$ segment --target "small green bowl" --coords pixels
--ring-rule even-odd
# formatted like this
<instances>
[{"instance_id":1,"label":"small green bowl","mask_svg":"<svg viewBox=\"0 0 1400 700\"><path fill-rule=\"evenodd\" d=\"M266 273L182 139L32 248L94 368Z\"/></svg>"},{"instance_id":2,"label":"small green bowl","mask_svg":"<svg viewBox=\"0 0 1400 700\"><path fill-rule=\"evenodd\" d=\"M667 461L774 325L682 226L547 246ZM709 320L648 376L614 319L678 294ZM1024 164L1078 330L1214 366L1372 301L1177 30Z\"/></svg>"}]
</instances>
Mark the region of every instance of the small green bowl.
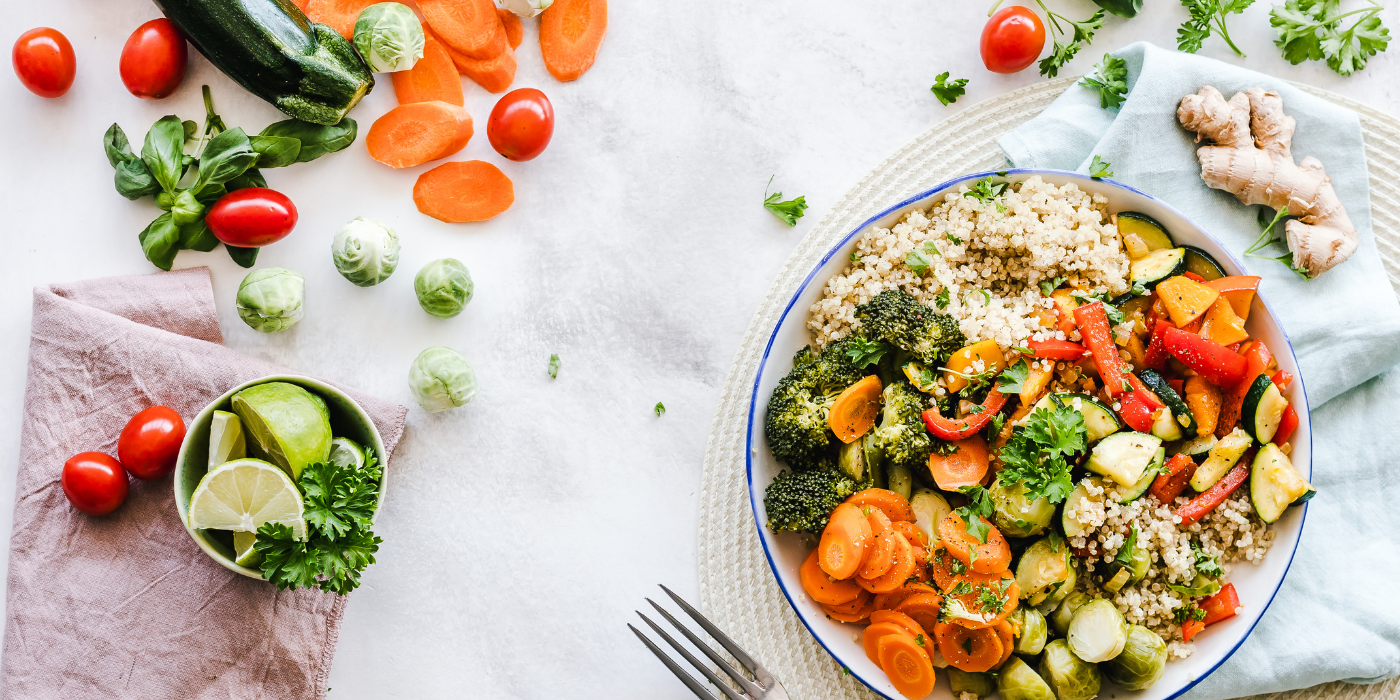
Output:
<instances>
[{"instance_id":1,"label":"small green bowl","mask_svg":"<svg viewBox=\"0 0 1400 700\"><path fill-rule=\"evenodd\" d=\"M214 410L231 411L231 399L234 394L251 386L273 382L285 382L298 385L324 399L328 406L333 436L348 438L372 450L381 465L387 465L388 457L380 435L368 414L352 399L341 391L323 382L303 376L275 375L246 382L231 389L203 409L188 425L174 471L173 487L178 515L192 539L211 558L226 568L248 577L266 580L258 569L236 565L231 532L193 529L189 526L188 515L190 500L201 479L208 471L209 434ZM375 511L376 517L385 498L387 471L380 485Z\"/></svg>"}]
</instances>

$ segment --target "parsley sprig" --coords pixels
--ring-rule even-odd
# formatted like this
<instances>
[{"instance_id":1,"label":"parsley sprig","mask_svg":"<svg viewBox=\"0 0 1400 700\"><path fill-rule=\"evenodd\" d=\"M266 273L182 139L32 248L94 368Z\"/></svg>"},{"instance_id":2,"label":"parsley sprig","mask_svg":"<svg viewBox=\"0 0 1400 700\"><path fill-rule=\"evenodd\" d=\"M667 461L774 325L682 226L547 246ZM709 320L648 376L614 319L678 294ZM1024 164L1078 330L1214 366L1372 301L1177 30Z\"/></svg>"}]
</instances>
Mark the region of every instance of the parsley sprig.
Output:
<instances>
[{"instance_id":1,"label":"parsley sprig","mask_svg":"<svg viewBox=\"0 0 1400 700\"><path fill-rule=\"evenodd\" d=\"M846 352L853 366L858 369L862 369L872 364L877 364L892 347L890 344L880 341L872 341L858 337L852 339Z\"/></svg>"},{"instance_id":2,"label":"parsley sprig","mask_svg":"<svg viewBox=\"0 0 1400 700\"><path fill-rule=\"evenodd\" d=\"M1006 182L995 183L992 176L988 176L978 181L967 191L963 196L975 199L984 204L993 203L999 212L1005 212L1006 206L1000 202L1002 196L1008 186Z\"/></svg>"},{"instance_id":3,"label":"parsley sprig","mask_svg":"<svg viewBox=\"0 0 1400 700\"><path fill-rule=\"evenodd\" d=\"M1271 10L1270 22L1279 35L1275 42L1282 50L1284 58L1295 65L1307 60L1325 60L1327 65L1340 75L1347 76L1365 68L1368 58L1387 49L1389 38L1388 29L1382 24L1379 14L1384 8L1380 2L1368 0L1369 6L1347 12L1341 12L1341 0L1289 0L1283 5L1275 5ZM1354 16L1360 16L1349 28L1342 30L1342 19Z\"/></svg>"},{"instance_id":4,"label":"parsley sprig","mask_svg":"<svg viewBox=\"0 0 1400 700\"><path fill-rule=\"evenodd\" d=\"M908 253L905 258L905 263L916 275L923 276L934 262L930 256L942 256L940 252L932 240L927 240L920 246Z\"/></svg>"},{"instance_id":5,"label":"parsley sprig","mask_svg":"<svg viewBox=\"0 0 1400 700\"><path fill-rule=\"evenodd\" d=\"M964 95L968 79L964 78L949 81L950 72L945 71L937 76L931 90L942 105L946 106L956 102L958 98Z\"/></svg>"},{"instance_id":6,"label":"parsley sprig","mask_svg":"<svg viewBox=\"0 0 1400 700\"><path fill-rule=\"evenodd\" d=\"M1235 44L1229 35L1226 20L1228 14L1240 14L1256 0L1180 0L1189 12L1189 19L1178 28L1178 47L1181 51L1196 53L1212 33L1218 34L1237 55L1245 57L1244 53Z\"/></svg>"},{"instance_id":7,"label":"parsley sprig","mask_svg":"<svg viewBox=\"0 0 1400 700\"><path fill-rule=\"evenodd\" d=\"M1097 178L1112 177L1114 174L1111 168L1112 163L1102 160L1100 156L1096 154L1092 159L1089 168L1089 175L1093 178Z\"/></svg>"},{"instance_id":8,"label":"parsley sprig","mask_svg":"<svg viewBox=\"0 0 1400 700\"><path fill-rule=\"evenodd\" d=\"M280 589L317 587L343 596L358 587L362 571L375 561L374 556L383 540L372 533L371 521L383 471L372 454L360 469L323 462L307 466L298 481L303 494L304 516L307 522L307 540L298 540L290 527L277 523L266 523L258 530L254 548L264 556L260 568L266 578Z\"/></svg>"},{"instance_id":9,"label":"parsley sprig","mask_svg":"<svg viewBox=\"0 0 1400 700\"><path fill-rule=\"evenodd\" d=\"M1194 563L1194 567L1197 573L1209 577L1218 579L1224 575L1224 571L1218 562L1218 558L1207 555L1203 550L1198 543L1193 541L1190 546L1195 558Z\"/></svg>"},{"instance_id":10,"label":"parsley sprig","mask_svg":"<svg viewBox=\"0 0 1400 700\"><path fill-rule=\"evenodd\" d=\"M801 218L807 206L804 196L799 196L794 199L785 201L782 200L783 194L779 192L768 193L768 188L775 176L771 176L768 184L765 188L765 194L764 207L789 226L795 226L797 220Z\"/></svg>"},{"instance_id":11,"label":"parsley sprig","mask_svg":"<svg viewBox=\"0 0 1400 700\"><path fill-rule=\"evenodd\" d=\"M977 539L979 543L985 544L989 538L990 528L987 519L991 517L994 510L994 504L988 491L983 487L977 484L960 487L958 491L968 497L968 504L953 511L966 522L966 531Z\"/></svg>"},{"instance_id":12,"label":"parsley sprig","mask_svg":"<svg viewBox=\"0 0 1400 700\"><path fill-rule=\"evenodd\" d=\"M1293 262L1293 256L1290 251L1276 257L1258 253L1273 243L1285 243L1283 235L1275 238L1273 233L1275 229L1288 215L1288 208L1285 206L1276 212L1272 219L1265 222L1267 209L1261 210L1260 221L1263 226L1260 236L1244 252L1244 256L1276 261L1286 266L1303 280L1307 281L1311 279L1305 270L1295 266Z\"/></svg>"},{"instance_id":13,"label":"parsley sprig","mask_svg":"<svg viewBox=\"0 0 1400 700\"><path fill-rule=\"evenodd\" d=\"M1102 108L1116 108L1122 105L1128 90L1126 81L1127 75L1126 61L1106 53L1095 67L1094 73L1083 77L1079 84L1098 91Z\"/></svg>"},{"instance_id":14,"label":"parsley sprig","mask_svg":"<svg viewBox=\"0 0 1400 700\"><path fill-rule=\"evenodd\" d=\"M1052 52L1038 63L1038 67L1041 75L1047 77L1056 77L1059 69L1071 61L1081 48L1092 42L1095 31L1103 26L1105 13L1101 8L1088 18L1077 22L1049 10L1042 0L1036 0L1049 21L1049 26L1053 45ZM1065 23L1069 28L1062 27L1061 22Z\"/></svg>"},{"instance_id":15,"label":"parsley sprig","mask_svg":"<svg viewBox=\"0 0 1400 700\"><path fill-rule=\"evenodd\" d=\"M1005 465L998 477L1008 485L1022 483L1026 491L1025 496L1029 501L1045 497L1053 504L1062 502L1073 488L1069 458L1083 452L1086 447L1086 429L1082 414L1052 396L1051 406L1031 411L1025 425L1013 431L1007 442L997 454Z\"/></svg>"}]
</instances>

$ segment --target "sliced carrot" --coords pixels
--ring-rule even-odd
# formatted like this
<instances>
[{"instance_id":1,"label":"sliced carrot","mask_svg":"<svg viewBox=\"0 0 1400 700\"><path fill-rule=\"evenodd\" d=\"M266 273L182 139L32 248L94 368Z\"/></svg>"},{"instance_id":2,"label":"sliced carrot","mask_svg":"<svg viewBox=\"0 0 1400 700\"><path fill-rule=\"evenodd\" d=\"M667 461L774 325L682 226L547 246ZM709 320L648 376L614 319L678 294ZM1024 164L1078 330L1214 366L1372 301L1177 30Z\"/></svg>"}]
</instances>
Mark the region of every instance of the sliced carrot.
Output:
<instances>
[{"instance_id":1,"label":"sliced carrot","mask_svg":"<svg viewBox=\"0 0 1400 700\"><path fill-rule=\"evenodd\" d=\"M899 635L913 637L906 628L896 622L891 621L873 622L865 629L862 636L862 645L868 657L873 662L878 664L878 645L881 638L892 635Z\"/></svg>"},{"instance_id":2,"label":"sliced carrot","mask_svg":"<svg viewBox=\"0 0 1400 700\"><path fill-rule=\"evenodd\" d=\"M547 69L558 81L572 81L582 76L593 64L607 29L607 0L556 0L553 4L542 13L539 28L539 37L542 55Z\"/></svg>"},{"instance_id":3,"label":"sliced carrot","mask_svg":"<svg viewBox=\"0 0 1400 700\"><path fill-rule=\"evenodd\" d=\"M975 435L952 443L957 449L946 455L933 452L929 453L928 464L930 475L940 490L955 491L959 488L980 483L987 474L990 462L988 445L981 435Z\"/></svg>"},{"instance_id":4,"label":"sliced carrot","mask_svg":"<svg viewBox=\"0 0 1400 700\"><path fill-rule=\"evenodd\" d=\"M907 598L896 607L896 612L906 614L925 628L930 629L938 622L942 601L942 596L936 593L917 593Z\"/></svg>"},{"instance_id":5,"label":"sliced carrot","mask_svg":"<svg viewBox=\"0 0 1400 700\"><path fill-rule=\"evenodd\" d=\"M1011 656L1014 649L1014 634L1012 626L1009 622L1004 620L991 628L997 632L999 640L1003 646L1003 653L995 668L999 668L1007 662Z\"/></svg>"},{"instance_id":6,"label":"sliced carrot","mask_svg":"<svg viewBox=\"0 0 1400 700\"><path fill-rule=\"evenodd\" d=\"M945 548L940 547L933 552L930 560L929 569L933 582L940 590L947 591L954 586L959 576L967 572L966 565L948 552Z\"/></svg>"},{"instance_id":7,"label":"sliced carrot","mask_svg":"<svg viewBox=\"0 0 1400 700\"><path fill-rule=\"evenodd\" d=\"M871 545L872 531L868 520L859 506L843 503L835 508L830 515L828 523L821 536L818 547L820 568L833 577L839 579L849 579L858 571Z\"/></svg>"},{"instance_id":8,"label":"sliced carrot","mask_svg":"<svg viewBox=\"0 0 1400 700\"><path fill-rule=\"evenodd\" d=\"M517 49L523 40L523 26L519 16L508 10L498 8L497 13L506 34L507 42L512 49Z\"/></svg>"},{"instance_id":9,"label":"sliced carrot","mask_svg":"<svg viewBox=\"0 0 1400 700\"><path fill-rule=\"evenodd\" d=\"M900 521L892 521L891 526L894 531L902 534L914 545L920 547L926 547L928 543L928 537L914 522L902 520Z\"/></svg>"},{"instance_id":10,"label":"sliced carrot","mask_svg":"<svg viewBox=\"0 0 1400 700\"><path fill-rule=\"evenodd\" d=\"M926 641L922 644L906 635L888 635L881 638L877 645L879 664L897 690L906 697L916 700L927 697L932 691L935 683L935 674L928 648L930 644Z\"/></svg>"},{"instance_id":11,"label":"sliced carrot","mask_svg":"<svg viewBox=\"0 0 1400 700\"><path fill-rule=\"evenodd\" d=\"M997 527L984 519L983 521L988 530L985 543L980 542L976 537L967 531L966 523L958 513L954 512L946 516L938 525L941 540L949 553L964 563L973 572L993 574L1007 570L1010 564L1011 556L1009 545Z\"/></svg>"},{"instance_id":12,"label":"sliced carrot","mask_svg":"<svg viewBox=\"0 0 1400 700\"><path fill-rule=\"evenodd\" d=\"M837 606L821 605L827 616L842 622L857 623L867 620L870 614L875 611L873 600L874 596L863 589L860 597L848 603Z\"/></svg>"},{"instance_id":13,"label":"sliced carrot","mask_svg":"<svg viewBox=\"0 0 1400 700\"><path fill-rule=\"evenodd\" d=\"M306 10L310 0L291 0L293 3L295 5L304 12Z\"/></svg>"},{"instance_id":14,"label":"sliced carrot","mask_svg":"<svg viewBox=\"0 0 1400 700\"><path fill-rule=\"evenodd\" d=\"M868 593L851 581L834 579L820 569L817 551L814 549L805 560L799 571L801 581L803 588L813 600L823 605L841 605L857 599L863 594Z\"/></svg>"},{"instance_id":15,"label":"sliced carrot","mask_svg":"<svg viewBox=\"0 0 1400 700\"><path fill-rule=\"evenodd\" d=\"M418 0L418 4L431 30L450 47L471 58L488 59L498 55L509 47L505 31L492 0Z\"/></svg>"},{"instance_id":16,"label":"sliced carrot","mask_svg":"<svg viewBox=\"0 0 1400 700\"><path fill-rule=\"evenodd\" d=\"M872 428L880 411L882 385L877 375L870 375L843 390L832 404L828 412L828 425L841 441L849 444L862 436Z\"/></svg>"},{"instance_id":17,"label":"sliced carrot","mask_svg":"<svg viewBox=\"0 0 1400 700\"><path fill-rule=\"evenodd\" d=\"M449 51L440 40L430 32L425 31L424 56L409 70L390 73L398 102L402 105L420 102L441 101L460 106L464 106L464 95L460 78Z\"/></svg>"},{"instance_id":18,"label":"sliced carrot","mask_svg":"<svg viewBox=\"0 0 1400 700\"><path fill-rule=\"evenodd\" d=\"M517 69L517 63L513 49L508 47L499 54L488 59L473 59L457 52L451 52L452 59L458 71L492 93L501 93L508 89L514 81Z\"/></svg>"},{"instance_id":19,"label":"sliced carrot","mask_svg":"<svg viewBox=\"0 0 1400 700\"><path fill-rule=\"evenodd\" d=\"M370 5L374 4L379 0L309 0L299 4L309 19L314 22L327 25L348 40L353 39L354 27L360 13Z\"/></svg>"},{"instance_id":20,"label":"sliced carrot","mask_svg":"<svg viewBox=\"0 0 1400 700\"><path fill-rule=\"evenodd\" d=\"M944 605L949 607L948 621L973 629L991 627L1006 619L1017 608L1020 590L1011 573L1007 571L1000 574L981 574L969 571L965 574L958 576L953 585L947 592ZM960 614L951 615L955 611Z\"/></svg>"},{"instance_id":21,"label":"sliced carrot","mask_svg":"<svg viewBox=\"0 0 1400 700\"><path fill-rule=\"evenodd\" d=\"M907 499L897 493L884 489L872 488L857 492L849 497L845 502L860 506L869 506L880 509L888 516L891 521L915 521L916 517Z\"/></svg>"},{"instance_id":22,"label":"sliced carrot","mask_svg":"<svg viewBox=\"0 0 1400 700\"><path fill-rule=\"evenodd\" d=\"M495 165L481 161L466 161L443 164L419 176L414 187L413 198L420 212L447 223L485 221L509 209L514 200L513 184Z\"/></svg>"},{"instance_id":23,"label":"sliced carrot","mask_svg":"<svg viewBox=\"0 0 1400 700\"><path fill-rule=\"evenodd\" d=\"M876 578L888 572L893 563L896 545L889 519L879 509L866 508L867 516L872 532L872 546L856 576L863 578Z\"/></svg>"},{"instance_id":24,"label":"sliced carrot","mask_svg":"<svg viewBox=\"0 0 1400 700\"><path fill-rule=\"evenodd\" d=\"M917 593L938 593L937 589L927 584L907 582L900 587L887 593L883 593L875 595L875 606L877 610L893 610L906 598Z\"/></svg>"},{"instance_id":25,"label":"sliced carrot","mask_svg":"<svg viewBox=\"0 0 1400 700\"><path fill-rule=\"evenodd\" d=\"M895 539L895 551L892 563L888 571L884 574L875 578L857 578L856 583L864 589L876 594L889 592L898 588L909 580L914 574L917 562L914 557L913 548L904 536L893 532L889 534Z\"/></svg>"},{"instance_id":26,"label":"sliced carrot","mask_svg":"<svg viewBox=\"0 0 1400 700\"><path fill-rule=\"evenodd\" d=\"M927 583L930 579L928 571L928 565L930 558L930 553L926 548L912 541L911 542L911 547L914 556L915 564L914 572L911 577L922 583Z\"/></svg>"},{"instance_id":27,"label":"sliced carrot","mask_svg":"<svg viewBox=\"0 0 1400 700\"><path fill-rule=\"evenodd\" d=\"M465 146L472 133L472 118L461 106L439 101L402 104L376 120L369 130L366 142L371 158L395 168L412 167L451 155Z\"/></svg>"},{"instance_id":28,"label":"sliced carrot","mask_svg":"<svg viewBox=\"0 0 1400 700\"><path fill-rule=\"evenodd\" d=\"M1004 654L1004 649L997 631L988 628L972 630L959 625L948 623L937 623L934 627L934 633L940 653L954 667L967 672L985 672L996 666Z\"/></svg>"},{"instance_id":29,"label":"sliced carrot","mask_svg":"<svg viewBox=\"0 0 1400 700\"><path fill-rule=\"evenodd\" d=\"M871 612L869 618L872 625L884 622L890 622L902 626L909 634L917 639L920 635L928 635L922 625L904 613L885 609L878 609Z\"/></svg>"}]
</instances>

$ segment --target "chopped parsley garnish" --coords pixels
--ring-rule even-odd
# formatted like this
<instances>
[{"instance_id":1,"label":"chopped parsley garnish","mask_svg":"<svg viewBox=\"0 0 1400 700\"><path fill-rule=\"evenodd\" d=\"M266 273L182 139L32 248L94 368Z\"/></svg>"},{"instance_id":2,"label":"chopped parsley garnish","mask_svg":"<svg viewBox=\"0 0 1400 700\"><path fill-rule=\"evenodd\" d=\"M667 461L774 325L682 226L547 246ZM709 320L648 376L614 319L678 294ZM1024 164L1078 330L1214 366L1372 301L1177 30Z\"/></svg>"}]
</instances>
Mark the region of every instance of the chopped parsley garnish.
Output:
<instances>
[{"instance_id":1,"label":"chopped parsley garnish","mask_svg":"<svg viewBox=\"0 0 1400 700\"><path fill-rule=\"evenodd\" d=\"M789 226L795 226L797 219L802 217L807 205L803 196L799 196L792 200L782 201L782 192L768 194L766 186L764 207ZM769 186L774 178L770 177Z\"/></svg>"},{"instance_id":2,"label":"chopped parsley garnish","mask_svg":"<svg viewBox=\"0 0 1400 700\"><path fill-rule=\"evenodd\" d=\"M1001 596L994 592L990 586L981 586L977 603L981 611L985 614L999 614L1004 608L1005 602Z\"/></svg>"},{"instance_id":3,"label":"chopped parsley garnish","mask_svg":"<svg viewBox=\"0 0 1400 700\"><path fill-rule=\"evenodd\" d=\"M861 257L857 254L853 252L849 256L850 262L861 262Z\"/></svg>"},{"instance_id":4,"label":"chopped parsley garnish","mask_svg":"<svg viewBox=\"0 0 1400 700\"><path fill-rule=\"evenodd\" d=\"M951 242L956 245L961 245L963 242L963 240L949 232L945 232L945 238Z\"/></svg>"},{"instance_id":5,"label":"chopped parsley garnish","mask_svg":"<svg viewBox=\"0 0 1400 700\"><path fill-rule=\"evenodd\" d=\"M916 643L921 647L925 647L926 646L924 634L918 634L915 639Z\"/></svg>"},{"instance_id":6,"label":"chopped parsley garnish","mask_svg":"<svg viewBox=\"0 0 1400 700\"><path fill-rule=\"evenodd\" d=\"M656 416L660 417L666 412L666 408L662 402L658 402L653 409Z\"/></svg>"},{"instance_id":7,"label":"chopped parsley garnish","mask_svg":"<svg viewBox=\"0 0 1400 700\"><path fill-rule=\"evenodd\" d=\"M855 368L862 369L872 364L878 363L893 346L881 341L872 341L857 337L852 339L849 348L845 351Z\"/></svg>"},{"instance_id":8,"label":"chopped parsley garnish","mask_svg":"<svg viewBox=\"0 0 1400 700\"><path fill-rule=\"evenodd\" d=\"M950 295L948 287L944 287L935 297L935 303L939 310L946 309L950 302Z\"/></svg>"},{"instance_id":9,"label":"chopped parsley garnish","mask_svg":"<svg viewBox=\"0 0 1400 700\"><path fill-rule=\"evenodd\" d=\"M1073 488L1070 474L1071 468L1067 458L1077 455L1086 448L1086 430L1082 414L1052 396L1051 406L1032 410L1024 426L1015 430L998 454L1005 466L998 476L1006 485L1023 484L1027 501L1045 497L1053 504L1062 502Z\"/></svg>"},{"instance_id":10,"label":"chopped parsley garnish","mask_svg":"<svg viewBox=\"0 0 1400 700\"><path fill-rule=\"evenodd\" d=\"M1125 60L1118 58L1106 53L1101 61L1096 65L1094 74L1086 75L1078 84L1098 91L1102 108L1116 108L1121 106L1128 90L1126 82L1127 69Z\"/></svg>"},{"instance_id":11,"label":"chopped parsley garnish","mask_svg":"<svg viewBox=\"0 0 1400 700\"><path fill-rule=\"evenodd\" d=\"M994 442L1004 427L1006 418L1005 414L997 413L991 420L986 430L985 438L989 444Z\"/></svg>"},{"instance_id":12,"label":"chopped parsley garnish","mask_svg":"<svg viewBox=\"0 0 1400 700\"><path fill-rule=\"evenodd\" d=\"M958 98L964 95L968 79L964 78L949 81L950 72L945 71L937 76L931 90L942 105L946 106L956 102Z\"/></svg>"},{"instance_id":13,"label":"chopped parsley garnish","mask_svg":"<svg viewBox=\"0 0 1400 700\"><path fill-rule=\"evenodd\" d=\"M996 378L998 390L1005 394L1018 393L1023 391L1024 384L1029 378L1030 366L1023 357L1003 372Z\"/></svg>"},{"instance_id":14,"label":"chopped parsley garnish","mask_svg":"<svg viewBox=\"0 0 1400 700\"><path fill-rule=\"evenodd\" d=\"M970 636L964 638L960 644L966 653L970 656L972 652L972 639Z\"/></svg>"},{"instance_id":15,"label":"chopped parsley garnish","mask_svg":"<svg viewBox=\"0 0 1400 700\"><path fill-rule=\"evenodd\" d=\"M1139 532L1137 527L1133 525L1129 534L1115 556L1115 561L1126 566L1132 567L1136 547L1136 543Z\"/></svg>"},{"instance_id":16,"label":"chopped parsley garnish","mask_svg":"<svg viewBox=\"0 0 1400 700\"><path fill-rule=\"evenodd\" d=\"M975 484L958 488L959 492L967 496L968 504L954 511L966 522L966 532L976 538L978 542L983 544L987 542L990 531L989 526L985 519L992 515L994 508L993 502L988 491L980 485Z\"/></svg>"},{"instance_id":17,"label":"chopped parsley garnish","mask_svg":"<svg viewBox=\"0 0 1400 700\"><path fill-rule=\"evenodd\" d=\"M1193 605L1189 607L1181 607L1176 609L1173 613L1174 621L1178 624L1184 624L1188 619L1199 621L1203 620L1206 614L1204 610Z\"/></svg>"},{"instance_id":18,"label":"chopped parsley garnish","mask_svg":"<svg viewBox=\"0 0 1400 700\"><path fill-rule=\"evenodd\" d=\"M1043 296L1048 297L1052 295L1055 290L1067 279L1062 276L1057 276L1049 280L1042 280L1039 284L1039 288Z\"/></svg>"},{"instance_id":19,"label":"chopped parsley garnish","mask_svg":"<svg viewBox=\"0 0 1400 700\"><path fill-rule=\"evenodd\" d=\"M925 241L921 247L915 249L906 255L905 262L908 267L918 275L923 276L932 264L932 260L928 255L942 255L932 241Z\"/></svg>"},{"instance_id":20,"label":"chopped parsley garnish","mask_svg":"<svg viewBox=\"0 0 1400 700\"><path fill-rule=\"evenodd\" d=\"M1195 561L1194 565L1195 569L1199 574L1212 578L1219 578L1225 574L1218 562L1218 558L1206 555L1198 543L1192 542L1190 546L1195 556Z\"/></svg>"},{"instance_id":21,"label":"chopped parsley garnish","mask_svg":"<svg viewBox=\"0 0 1400 700\"><path fill-rule=\"evenodd\" d=\"M985 204L997 201L1002 195L1008 186L1008 183L995 183L992 177L990 176L976 182L963 196L975 199Z\"/></svg>"},{"instance_id":22,"label":"chopped parsley garnish","mask_svg":"<svg viewBox=\"0 0 1400 700\"><path fill-rule=\"evenodd\" d=\"M1089 175L1093 178L1097 178L1112 177L1114 173L1111 169L1111 163L1101 160L1100 156L1096 154L1092 159L1089 168Z\"/></svg>"},{"instance_id":23,"label":"chopped parsley garnish","mask_svg":"<svg viewBox=\"0 0 1400 700\"><path fill-rule=\"evenodd\" d=\"M558 354L551 354L548 365L548 373L551 378L557 378L560 365L560 359Z\"/></svg>"}]
</instances>

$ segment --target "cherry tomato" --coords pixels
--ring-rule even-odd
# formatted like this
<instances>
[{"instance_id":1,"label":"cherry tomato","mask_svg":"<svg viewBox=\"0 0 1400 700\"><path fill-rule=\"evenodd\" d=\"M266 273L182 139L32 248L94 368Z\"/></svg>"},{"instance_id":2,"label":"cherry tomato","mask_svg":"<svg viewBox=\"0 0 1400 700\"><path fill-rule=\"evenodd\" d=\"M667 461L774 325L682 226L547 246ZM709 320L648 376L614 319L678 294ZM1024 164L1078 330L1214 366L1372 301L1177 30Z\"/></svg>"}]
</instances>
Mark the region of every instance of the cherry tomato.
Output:
<instances>
[{"instance_id":1,"label":"cherry tomato","mask_svg":"<svg viewBox=\"0 0 1400 700\"><path fill-rule=\"evenodd\" d=\"M119 462L108 455L97 452L82 452L65 461L61 478L61 485L70 503L78 510L89 515L100 516L111 513L125 502L129 491L127 472Z\"/></svg>"},{"instance_id":2,"label":"cherry tomato","mask_svg":"<svg viewBox=\"0 0 1400 700\"><path fill-rule=\"evenodd\" d=\"M227 244L242 247L259 247L268 245L288 236L298 221L297 209L288 197L271 189L254 187L241 189L227 194L218 200L208 212L205 221L216 238Z\"/></svg>"},{"instance_id":3,"label":"cherry tomato","mask_svg":"<svg viewBox=\"0 0 1400 700\"><path fill-rule=\"evenodd\" d=\"M129 37L122 51L120 62L121 79L130 93L138 97L152 99L161 99L170 95L177 89L185 77L188 53L185 39L172 22L164 18L159 18L144 23Z\"/></svg>"},{"instance_id":4,"label":"cherry tomato","mask_svg":"<svg viewBox=\"0 0 1400 700\"><path fill-rule=\"evenodd\" d=\"M73 83L76 69L76 60L72 45L62 33L54 29L41 27L29 30L21 35L13 47L12 60L15 71L23 85L32 92L45 98L56 98L66 93Z\"/></svg>"},{"instance_id":5,"label":"cherry tomato","mask_svg":"<svg viewBox=\"0 0 1400 700\"><path fill-rule=\"evenodd\" d=\"M174 469L177 457L186 432L185 424L177 412L165 406L154 406L140 412L130 420L121 433L118 444L118 457L122 465L136 478L149 481L164 477Z\"/></svg>"},{"instance_id":6,"label":"cherry tomato","mask_svg":"<svg viewBox=\"0 0 1400 700\"><path fill-rule=\"evenodd\" d=\"M999 73L1014 73L1026 68L1036 61L1044 46L1046 36L1043 21L1031 10L1020 5L1001 9L991 16L985 26L981 36L980 51L985 66L988 70Z\"/></svg>"},{"instance_id":7,"label":"cherry tomato","mask_svg":"<svg viewBox=\"0 0 1400 700\"><path fill-rule=\"evenodd\" d=\"M523 88L512 91L501 98L493 109L488 122L488 139L496 151L509 160L518 161L532 160L543 152L551 140L554 128L554 115L551 102L542 91L531 88Z\"/></svg>"}]
</instances>

